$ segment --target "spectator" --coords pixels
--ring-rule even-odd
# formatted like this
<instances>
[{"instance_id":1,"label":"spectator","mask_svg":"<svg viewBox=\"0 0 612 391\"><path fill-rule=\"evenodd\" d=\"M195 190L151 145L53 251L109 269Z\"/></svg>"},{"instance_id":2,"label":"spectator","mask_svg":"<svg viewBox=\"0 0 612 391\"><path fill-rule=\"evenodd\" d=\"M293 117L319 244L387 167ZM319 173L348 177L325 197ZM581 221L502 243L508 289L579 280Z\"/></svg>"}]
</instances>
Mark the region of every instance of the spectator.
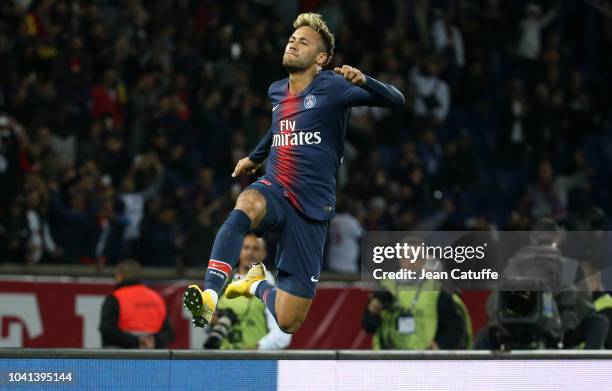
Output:
<instances>
[{"instance_id":1,"label":"spectator","mask_svg":"<svg viewBox=\"0 0 612 391\"><path fill-rule=\"evenodd\" d=\"M20 195L12 201L8 210L0 220L0 254L3 260L13 262L22 262L27 259L26 256L28 248L28 239L29 233L28 222L24 210L24 203L23 196Z\"/></svg>"},{"instance_id":2,"label":"spectator","mask_svg":"<svg viewBox=\"0 0 612 391\"><path fill-rule=\"evenodd\" d=\"M123 106L127 100L125 86L118 82L116 72L112 69L107 69L104 73L101 83L93 87L91 93L92 101L91 114L94 119L104 115L110 115L112 119L114 129L122 129L124 122L124 117Z\"/></svg>"},{"instance_id":3,"label":"spectator","mask_svg":"<svg viewBox=\"0 0 612 391\"><path fill-rule=\"evenodd\" d=\"M328 237L326 260L327 267L332 271L342 273L359 273L359 254L360 240L363 229L358 220L349 213L344 205L346 203L342 200L337 207L337 214L330 222Z\"/></svg>"},{"instance_id":4,"label":"spectator","mask_svg":"<svg viewBox=\"0 0 612 391\"><path fill-rule=\"evenodd\" d=\"M567 213L568 199L568 195L571 189L583 185L587 179L587 172L580 171L570 176L561 176L555 177L554 169L550 161L544 160L539 163L538 168L536 181L530 184L521 202L521 209L534 219L550 216L557 220L564 219Z\"/></svg>"},{"instance_id":5,"label":"spectator","mask_svg":"<svg viewBox=\"0 0 612 391\"><path fill-rule=\"evenodd\" d=\"M128 243L139 239L140 235L139 227L144 213L144 205L146 201L156 196L161 187L163 176L163 168L157 156L153 153L137 156L130 171L121 183L121 189L120 199L123 203L128 224L124 234L124 240ZM137 191L136 182L140 182L142 191Z\"/></svg>"},{"instance_id":6,"label":"spectator","mask_svg":"<svg viewBox=\"0 0 612 391\"><path fill-rule=\"evenodd\" d=\"M143 264L147 266L179 266L180 250L183 245L183 240L177 220L177 212L174 206L170 203L164 203L161 207L141 223L141 256L143 260Z\"/></svg>"},{"instance_id":7,"label":"spectator","mask_svg":"<svg viewBox=\"0 0 612 391\"><path fill-rule=\"evenodd\" d=\"M213 226L210 211L203 209L198 211L195 219L191 219L188 224L185 235L185 243L181 256L186 266L190 266L205 267L208 262L217 230L217 227Z\"/></svg>"},{"instance_id":8,"label":"spectator","mask_svg":"<svg viewBox=\"0 0 612 391\"><path fill-rule=\"evenodd\" d=\"M89 215L86 223L81 253L79 258L80 262L88 264L94 264L101 267L107 264L116 264L121 256L121 249L123 234L127 223L116 216L114 199L106 196L101 196L94 200L94 213Z\"/></svg>"},{"instance_id":9,"label":"spectator","mask_svg":"<svg viewBox=\"0 0 612 391\"><path fill-rule=\"evenodd\" d=\"M488 53L489 67L492 72L498 72L501 65L501 57L509 43L509 25L507 16L501 8L500 4L500 0L486 0L486 4L480 18L481 28L479 32L482 39L482 45L484 50Z\"/></svg>"},{"instance_id":10,"label":"spectator","mask_svg":"<svg viewBox=\"0 0 612 391\"><path fill-rule=\"evenodd\" d=\"M419 130L425 127L430 127L437 128L446 120L450 107L450 90L448 84L440 78L441 67L440 60L432 56L428 56L423 62L421 66L414 68L411 73L413 108L415 119L414 129Z\"/></svg>"},{"instance_id":11,"label":"spectator","mask_svg":"<svg viewBox=\"0 0 612 391\"><path fill-rule=\"evenodd\" d=\"M534 3L528 3L525 8L525 16L520 22L520 37L518 42L517 51L518 56L527 60L534 61L539 57L541 49L541 34L543 29L554 20L558 12L557 6L550 9L548 13L544 16L540 6Z\"/></svg>"},{"instance_id":12,"label":"spectator","mask_svg":"<svg viewBox=\"0 0 612 391\"><path fill-rule=\"evenodd\" d=\"M461 32L455 23L455 16L453 11L442 12L441 10L437 10L434 21L432 25L432 40L437 54L446 59L449 65L456 69L465 67L465 50Z\"/></svg>"},{"instance_id":13,"label":"spectator","mask_svg":"<svg viewBox=\"0 0 612 391\"><path fill-rule=\"evenodd\" d=\"M510 83L510 90L508 96L503 99L499 115L502 118L500 132L497 142L497 148L498 152L506 162L513 162L512 167L522 167L525 162L525 156L528 151L527 136L527 118L531 110L527 95L525 93L524 83L519 79L513 79Z\"/></svg>"},{"instance_id":14,"label":"spectator","mask_svg":"<svg viewBox=\"0 0 612 391\"><path fill-rule=\"evenodd\" d=\"M33 185L25 189L25 193L24 197L25 201L25 217L27 221L27 237L25 257L25 262L32 264L39 263L45 255L52 258L59 258L62 254L62 250L56 244L51 234L49 224L47 218L46 201L40 190Z\"/></svg>"},{"instance_id":15,"label":"spectator","mask_svg":"<svg viewBox=\"0 0 612 391\"><path fill-rule=\"evenodd\" d=\"M127 259L120 262L117 266L115 276L116 286L113 294L107 296L102 306L99 330L102 337L102 346L108 348L138 348L143 349L164 348L174 340L174 332L170 323L166 305L161 296L155 291L145 286L139 278L140 266L135 260Z\"/></svg>"}]
</instances>

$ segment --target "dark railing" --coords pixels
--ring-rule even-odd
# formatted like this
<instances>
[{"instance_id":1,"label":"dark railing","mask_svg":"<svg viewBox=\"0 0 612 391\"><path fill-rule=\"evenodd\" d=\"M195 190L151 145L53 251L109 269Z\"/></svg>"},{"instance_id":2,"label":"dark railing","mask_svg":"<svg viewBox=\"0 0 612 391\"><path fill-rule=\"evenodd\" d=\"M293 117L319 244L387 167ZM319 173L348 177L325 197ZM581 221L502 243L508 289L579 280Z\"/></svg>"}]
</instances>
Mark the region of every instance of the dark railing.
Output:
<instances>
[{"instance_id":1,"label":"dark railing","mask_svg":"<svg viewBox=\"0 0 612 391\"><path fill-rule=\"evenodd\" d=\"M0 276L5 275L25 276L23 275L40 276L85 277L113 277L115 269L114 266L104 267L100 269L93 265L67 264L42 264L32 265L16 263L0 263ZM142 267L142 278L149 280L180 279L186 279L198 281L203 279L204 275L204 267L175 268L173 267ZM360 280L360 274L347 274L328 272L322 272L320 279L322 281L355 282Z\"/></svg>"},{"instance_id":2,"label":"dark railing","mask_svg":"<svg viewBox=\"0 0 612 391\"><path fill-rule=\"evenodd\" d=\"M43 349L5 348L0 350L0 358L12 359L141 359L184 360L188 359L199 360L345 360L582 360L587 359L612 360L612 351L541 350L537 351L514 351L510 352L492 351L377 351L355 350L298 350L276 351L213 351L191 350L132 350L110 349Z\"/></svg>"}]
</instances>

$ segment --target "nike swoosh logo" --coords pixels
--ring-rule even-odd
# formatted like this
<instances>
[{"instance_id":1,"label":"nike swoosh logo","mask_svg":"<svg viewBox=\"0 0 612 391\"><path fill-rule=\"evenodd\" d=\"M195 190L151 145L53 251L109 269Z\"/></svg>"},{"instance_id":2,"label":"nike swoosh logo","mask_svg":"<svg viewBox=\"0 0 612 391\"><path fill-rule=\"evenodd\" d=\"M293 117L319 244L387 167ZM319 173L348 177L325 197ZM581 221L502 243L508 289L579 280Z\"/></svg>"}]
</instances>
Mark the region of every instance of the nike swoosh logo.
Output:
<instances>
[{"instance_id":1,"label":"nike swoosh logo","mask_svg":"<svg viewBox=\"0 0 612 391\"><path fill-rule=\"evenodd\" d=\"M276 107L277 109L280 104L276 104L278 105L273 106L272 111L275 111L276 109Z\"/></svg>"},{"instance_id":2,"label":"nike swoosh logo","mask_svg":"<svg viewBox=\"0 0 612 391\"><path fill-rule=\"evenodd\" d=\"M311 276L311 281L314 282L318 282L319 280L314 278L314 276Z\"/></svg>"}]
</instances>

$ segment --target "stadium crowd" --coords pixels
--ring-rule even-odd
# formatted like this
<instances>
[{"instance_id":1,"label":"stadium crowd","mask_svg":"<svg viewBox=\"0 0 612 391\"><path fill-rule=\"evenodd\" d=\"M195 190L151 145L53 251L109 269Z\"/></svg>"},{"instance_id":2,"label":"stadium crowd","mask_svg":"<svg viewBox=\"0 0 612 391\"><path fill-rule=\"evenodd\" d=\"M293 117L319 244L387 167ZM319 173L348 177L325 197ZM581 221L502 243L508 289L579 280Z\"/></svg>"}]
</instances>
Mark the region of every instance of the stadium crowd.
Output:
<instances>
[{"instance_id":1,"label":"stadium crowd","mask_svg":"<svg viewBox=\"0 0 612 391\"><path fill-rule=\"evenodd\" d=\"M612 88L612 36L612 2L465 0L362 1L272 0L201 1L191 0L9 0L0 3L0 262L46 262L112 264L125 257L137 258L144 266L204 265L208 259L214 236L238 194L253 178L232 179L230 175L237 160L245 156L268 129L271 108L266 95L271 81L287 77L280 60L295 14L304 9L322 12L336 36L337 53L331 66L349 64L399 87L409 99L403 110L359 108L352 111L339 184L338 216L331 224L329 267L337 271L357 272L356 245L361 230L460 229L528 229L534 220L548 215L559 222L576 221L592 206L610 209L612 171L612 134L609 92ZM348 239L355 248L336 248Z\"/></svg>"}]
</instances>

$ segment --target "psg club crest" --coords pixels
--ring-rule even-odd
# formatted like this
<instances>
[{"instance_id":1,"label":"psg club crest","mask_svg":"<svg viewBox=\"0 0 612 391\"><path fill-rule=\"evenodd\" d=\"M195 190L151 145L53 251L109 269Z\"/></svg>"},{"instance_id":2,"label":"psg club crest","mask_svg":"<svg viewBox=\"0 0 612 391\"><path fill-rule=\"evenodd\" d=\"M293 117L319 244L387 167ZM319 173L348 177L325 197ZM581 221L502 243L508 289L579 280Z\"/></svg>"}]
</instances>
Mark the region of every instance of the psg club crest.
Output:
<instances>
[{"instance_id":1,"label":"psg club crest","mask_svg":"<svg viewBox=\"0 0 612 391\"><path fill-rule=\"evenodd\" d=\"M307 109L309 109L315 106L316 102L316 98L314 95L310 94L306 96L304 100L304 107Z\"/></svg>"}]
</instances>

